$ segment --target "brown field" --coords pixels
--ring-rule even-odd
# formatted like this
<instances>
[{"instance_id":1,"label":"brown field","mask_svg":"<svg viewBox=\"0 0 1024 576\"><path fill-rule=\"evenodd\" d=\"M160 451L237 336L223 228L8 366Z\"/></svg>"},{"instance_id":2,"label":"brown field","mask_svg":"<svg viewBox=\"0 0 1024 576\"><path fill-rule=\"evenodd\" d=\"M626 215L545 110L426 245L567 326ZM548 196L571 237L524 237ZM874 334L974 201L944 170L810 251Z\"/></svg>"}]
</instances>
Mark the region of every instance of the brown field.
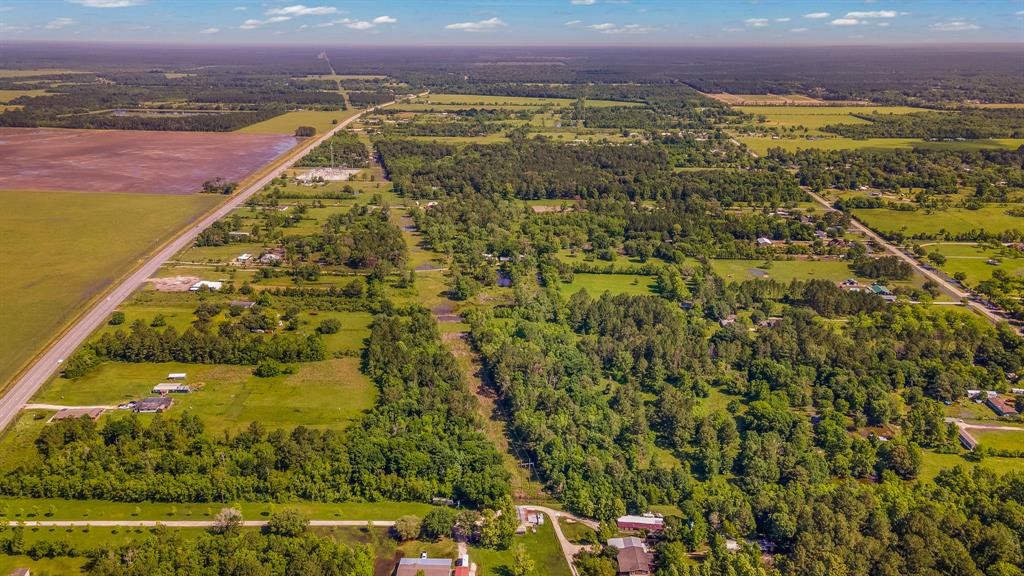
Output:
<instances>
[{"instance_id":1,"label":"brown field","mask_svg":"<svg viewBox=\"0 0 1024 576\"><path fill-rule=\"evenodd\" d=\"M289 135L263 134L45 129L29 128L0 128L0 189L19 189L98 192L131 192L169 194L190 194L198 191L204 181L219 177L229 181L238 181L294 146L297 140Z\"/></svg>"}]
</instances>

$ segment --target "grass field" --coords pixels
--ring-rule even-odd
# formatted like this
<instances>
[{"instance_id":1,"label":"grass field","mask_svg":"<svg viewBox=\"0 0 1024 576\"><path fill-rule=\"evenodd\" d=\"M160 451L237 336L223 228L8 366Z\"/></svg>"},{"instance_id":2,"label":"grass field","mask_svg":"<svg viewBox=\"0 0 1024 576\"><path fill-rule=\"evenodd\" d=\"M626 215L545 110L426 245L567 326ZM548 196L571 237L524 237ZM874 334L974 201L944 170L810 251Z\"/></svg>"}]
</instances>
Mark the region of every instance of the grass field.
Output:
<instances>
[{"instance_id":1,"label":"grass field","mask_svg":"<svg viewBox=\"0 0 1024 576\"><path fill-rule=\"evenodd\" d=\"M737 137L737 140L746 145L750 150L759 155L764 155L772 148L781 148L787 151L793 151L802 149L825 150L887 150L920 148L942 150L1018 149L1024 143L1024 139L1002 139L974 140L958 142L927 142L921 139L901 138L878 138L856 139L839 137L810 140L801 138L791 139L773 139L769 137Z\"/></svg>"},{"instance_id":2,"label":"grass field","mask_svg":"<svg viewBox=\"0 0 1024 576\"><path fill-rule=\"evenodd\" d=\"M991 233L995 233L1007 230L1024 229L1024 218L1007 215L1008 206L989 205L976 210L969 210L962 208L951 208L930 213L924 210L910 211L900 211L883 208L873 209L854 209L853 214L871 228L880 232L901 232L910 237L916 237L922 234L931 234L943 231L952 234L966 233L972 230L981 229Z\"/></svg>"},{"instance_id":3,"label":"grass field","mask_svg":"<svg viewBox=\"0 0 1024 576\"><path fill-rule=\"evenodd\" d=\"M512 545L522 544L536 564L535 574L543 574L547 576L570 576L569 567L566 563L554 531L551 518L547 517L545 523L534 532L515 536ZM513 550L495 550L470 546L470 559L479 564L479 576L506 576L512 573L513 559Z\"/></svg>"},{"instance_id":4,"label":"grass field","mask_svg":"<svg viewBox=\"0 0 1024 576\"><path fill-rule=\"evenodd\" d=\"M222 200L220 196L208 195L181 196L17 191L0 191L0 199L6 207L0 217L0 271L5 279L0 284L0 383L6 383L21 365L48 341L90 297L110 284L144 253L156 247L184 225Z\"/></svg>"},{"instance_id":5,"label":"grass field","mask_svg":"<svg viewBox=\"0 0 1024 576\"><path fill-rule=\"evenodd\" d=\"M756 123L761 126L790 128L795 127L806 127L812 134L820 132L820 128L833 124L866 124L869 122L853 116L855 114L879 113L884 114L904 114L924 111L923 109L901 106L846 106L824 107L800 106L737 106L733 108L748 114L765 117L765 123Z\"/></svg>"},{"instance_id":6,"label":"grass field","mask_svg":"<svg viewBox=\"0 0 1024 576\"><path fill-rule=\"evenodd\" d=\"M1024 426L1017 431L1005 430L994 430L972 429L970 431L971 435L976 439L981 447L998 450L1024 450ZM1007 424L1000 423L1005 427Z\"/></svg>"},{"instance_id":7,"label":"grass field","mask_svg":"<svg viewBox=\"0 0 1024 576\"><path fill-rule=\"evenodd\" d=\"M32 89L28 90L0 90L0 103L7 103L16 98L23 96L29 96L34 97L52 94L40 89Z\"/></svg>"},{"instance_id":8,"label":"grass field","mask_svg":"<svg viewBox=\"0 0 1024 576\"><path fill-rule=\"evenodd\" d=\"M239 129L238 132L251 133L293 134L296 128L300 126L311 126L315 128L318 136L330 130L336 124L353 115L356 110L346 110L344 111L300 111L288 112L261 122Z\"/></svg>"},{"instance_id":9,"label":"grass field","mask_svg":"<svg viewBox=\"0 0 1024 576\"><path fill-rule=\"evenodd\" d=\"M850 269L847 262L838 260L819 261L797 260L780 260L772 261L769 268L762 268L766 260L737 260L715 259L710 261L712 269L720 276L728 282L735 281L737 282L757 278L769 278L782 282L789 282L793 280L823 279L837 281L858 277ZM867 280L858 278L863 281Z\"/></svg>"},{"instance_id":10,"label":"grass field","mask_svg":"<svg viewBox=\"0 0 1024 576\"><path fill-rule=\"evenodd\" d=\"M0 78L15 78L62 74L75 74L86 73L81 71L62 69L0 69Z\"/></svg>"},{"instance_id":11,"label":"grass field","mask_svg":"<svg viewBox=\"0 0 1024 576\"><path fill-rule=\"evenodd\" d=\"M203 383L202 389L190 394L176 395L171 414L189 411L201 417L210 431L239 430L253 421L259 421L269 428L290 428L300 425L316 428L342 428L374 404L377 390L359 370L359 358L345 357L316 362L296 364L296 373L269 378L253 377L251 366L197 365L174 363L149 363L135 364L108 362L89 374L77 380L56 379L41 390L32 402L65 405L113 405L151 395L153 385L165 381L167 373L187 372L189 384Z\"/></svg>"},{"instance_id":12,"label":"grass field","mask_svg":"<svg viewBox=\"0 0 1024 576\"><path fill-rule=\"evenodd\" d=\"M941 470L961 466L968 468L979 466L992 470L1000 474L1004 474L1011 471L1024 472L1024 458L985 457L981 462L971 462L958 454L941 454L928 450L922 450L922 464L919 473L919 478L927 480L933 479Z\"/></svg>"},{"instance_id":13,"label":"grass field","mask_svg":"<svg viewBox=\"0 0 1024 576\"><path fill-rule=\"evenodd\" d=\"M948 259L940 268L951 276L962 271L967 277L966 283L972 286L976 285L981 281L991 278L993 271L1000 269L1012 275L1024 275L1024 253L985 247L974 244L941 243L925 245L929 253L940 253ZM987 263L991 258L999 261L1000 265L994 265Z\"/></svg>"},{"instance_id":14,"label":"grass field","mask_svg":"<svg viewBox=\"0 0 1024 576\"><path fill-rule=\"evenodd\" d=\"M655 283L654 277L631 274L610 274L576 273L571 283L560 283L560 289L565 294L573 294L585 288L591 296L595 297L606 291L616 294L647 295L654 293Z\"/></svg>"}]
</instances>

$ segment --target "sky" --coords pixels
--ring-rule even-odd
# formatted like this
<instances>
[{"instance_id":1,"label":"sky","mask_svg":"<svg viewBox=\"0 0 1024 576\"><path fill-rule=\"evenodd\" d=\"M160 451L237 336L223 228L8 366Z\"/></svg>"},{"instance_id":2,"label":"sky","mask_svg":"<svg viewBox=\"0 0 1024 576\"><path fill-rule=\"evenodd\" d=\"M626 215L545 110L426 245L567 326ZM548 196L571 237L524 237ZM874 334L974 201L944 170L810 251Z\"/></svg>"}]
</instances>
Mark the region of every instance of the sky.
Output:
<instances>
[{"instance_id":1,"label":"sky","mask_svg":"<svg viewBox=\"0 0 1024 576\"><path fill-rule=\"evenodd\" d=\"M212 44L266 43L299 44L432 45L811 45L933 43L1024 42L1024 0L307 0L303 1L241 0L0 0L0 40L100 41Z\"/></svg>"}]
</instances>

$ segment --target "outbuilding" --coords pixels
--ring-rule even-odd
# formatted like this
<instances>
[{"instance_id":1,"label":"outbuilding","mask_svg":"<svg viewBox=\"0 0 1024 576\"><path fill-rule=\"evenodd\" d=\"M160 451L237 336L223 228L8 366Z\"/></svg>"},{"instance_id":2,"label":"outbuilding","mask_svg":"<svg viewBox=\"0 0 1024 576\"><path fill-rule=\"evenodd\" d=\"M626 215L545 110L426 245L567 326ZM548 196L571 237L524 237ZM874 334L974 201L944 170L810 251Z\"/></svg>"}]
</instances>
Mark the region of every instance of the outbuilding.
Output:
<instances>
[{"instance_id":1,"label":"outbuilding","mask_svg":"<svg viewBox=\"0 0 1024 576\"><path fill-rule=\"evenodd\" d=\"M139 400L135 403L134 411L138 413L161 413L169 409L173 404L173 399L167 396L161 396L159 397L150 397Z\"/></svg>"},{"instance_id":2,"label":"outbuilding","mask_svg":"<svg viewBox=\"0 0 1024 576\"><path fill-rule=\"evenodd\" d=\"M646 530L652 532L658 532L664 529L664 519L652 514L646 514L642 515L629 515L623 516L617 519L617 526L619 530Z\"/></svg>"},{"instance_id":3,"label":"outbuilding","mask_svg":"<svg viewBox=\"0 0 1024 576\"><path fill-rule=\"evenodd\" d=\"M417 576L421 574L424 576L450 576L452 571L452 560L435 558L420 557L418 558L401 558L393 576Z\"/></svg>"}]
</instances>

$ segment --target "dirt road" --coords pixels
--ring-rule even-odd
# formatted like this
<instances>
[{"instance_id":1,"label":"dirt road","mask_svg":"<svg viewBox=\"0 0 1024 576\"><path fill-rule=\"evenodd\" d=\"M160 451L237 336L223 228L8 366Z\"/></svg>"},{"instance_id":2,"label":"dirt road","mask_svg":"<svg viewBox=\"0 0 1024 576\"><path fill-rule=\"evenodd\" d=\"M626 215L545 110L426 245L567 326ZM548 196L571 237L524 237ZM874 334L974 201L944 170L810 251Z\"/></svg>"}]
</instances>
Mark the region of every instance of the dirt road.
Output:
<instances>
[{"instance_id":1,"label":"dirt road","mask_svg":"<svg viewBox=\"0 0 1024 576\"><path fill-rule=\"evenodd\" d=\"M315 147L365 114L379 108L390 106L393 102L362 111L343 121L327 133L295 151L285 163L251 185L232 196L221 206L183 231L113 288L56 340L50 343L19 376L0 399L0 430L6 429L26 403L86 338L107 320L112 312L174 255L192 244L197 235L258 193L283 170L290 167Z\"/></svg>"},{"instance_id":2,"label":"dirt road","mask_svg":"<svg viewBox=\"0 0 1024 576\"><path fill-rule=\"evenodd\" d=\"M888 252L911 265L915 270L926 278L933 281L948 294L962 300L966 300L968 307L978 312L995 325L1006 320L981 304L970 299L973 294L960 288L939 275L924 267L920 262L886 240L862 223L851 216L851 225L857 230L881 246ZM807 194L829 211L837 210L823 198L810 190L806 190Z\"/></svg>"},{"instance_id":3,"label":"dirt road","mask_svg":"<svg viewBox=\"0 0 1024 576\"><path fill-rule=\"evenodd\" d=\"M528 508L544 513L550 520L566 561L569 566L573 576L580 576L574 565L573 560L574 556L582 550L591 548L585 546L574 544L565 537L559 522L559 518L567 518L583 524L595 530L598 530L598 523L592 520L579 517L569 513L541 506L529 505Z\"/></svg>"}]
</instances>

